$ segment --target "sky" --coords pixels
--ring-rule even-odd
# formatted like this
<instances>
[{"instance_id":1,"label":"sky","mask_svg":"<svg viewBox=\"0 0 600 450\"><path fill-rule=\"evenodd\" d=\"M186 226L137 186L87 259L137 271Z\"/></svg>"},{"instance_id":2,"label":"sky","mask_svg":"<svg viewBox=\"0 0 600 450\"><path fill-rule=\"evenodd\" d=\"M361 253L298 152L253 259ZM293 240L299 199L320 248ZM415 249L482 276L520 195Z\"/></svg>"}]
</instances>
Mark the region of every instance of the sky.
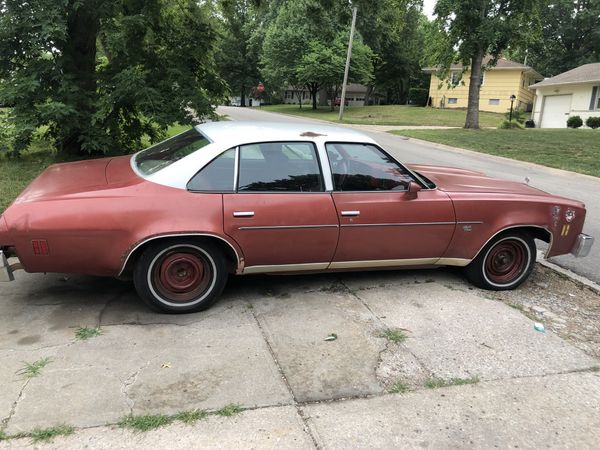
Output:
<instances>
[{"instance_id":1,"label":"sky","mask_svg":"<svg viewBox=\"0 0 600 450\"><path fill-rule=\"evenodd\" d=\"M426 15L431 19L433 16L433 11L436 1L437 0L424 0L424 8L423 10Z\"/></svg>"}]
</instances>

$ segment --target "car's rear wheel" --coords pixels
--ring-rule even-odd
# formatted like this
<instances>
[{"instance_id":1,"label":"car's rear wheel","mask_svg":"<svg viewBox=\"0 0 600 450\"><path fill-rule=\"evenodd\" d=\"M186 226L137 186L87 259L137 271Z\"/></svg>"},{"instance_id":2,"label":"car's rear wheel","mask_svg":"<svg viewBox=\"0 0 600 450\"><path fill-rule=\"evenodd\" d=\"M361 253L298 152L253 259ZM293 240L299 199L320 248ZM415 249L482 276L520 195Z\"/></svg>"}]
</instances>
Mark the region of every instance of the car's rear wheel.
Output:
<instances>
[{"instance_id":1,"label":"car's rear wheel","mask_svg":"<svg viewBox=\"0 0 600 450\"><path fill-rule=\"evenodd\" d=\"M215 302L226 284L228 271L224 255L214 246L207 242L187 241L169 241L159 242L150 246L142 253L134 269L134 283L139 296L151 307L162 312L173 313L182 313L199 311L207 308Z\"/></svg>"},{"instance_id":2,"label":"car's rear wheel","mask_svg":"<svg viewBox=\"0 0 600 450\"><path fill-rule=\"evenodd\" d=\"M482 288L492 290L507 290L515 288L527 279L534 267L536 251L534 240L528 234L516 231L502 234L492 240L464 270L466 277L475 285Z\"/></svg>"}]
</instances>

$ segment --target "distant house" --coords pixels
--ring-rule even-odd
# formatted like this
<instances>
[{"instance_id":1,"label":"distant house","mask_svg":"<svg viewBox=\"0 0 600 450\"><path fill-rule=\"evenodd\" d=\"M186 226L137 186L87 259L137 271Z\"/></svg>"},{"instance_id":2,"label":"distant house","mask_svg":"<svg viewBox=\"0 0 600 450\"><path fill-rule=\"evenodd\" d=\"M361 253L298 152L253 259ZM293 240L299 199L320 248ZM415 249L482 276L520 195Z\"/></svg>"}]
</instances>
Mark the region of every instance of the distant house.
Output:
<instances>
[{"instance_id":1,"label":"distant house","mask_svg":"<svg viewBox=\"0 0 600 450\"><path fill-rule=\"evenodd\" d=\"M347 86L346 96L347 106L364 106L365 97L367 93L368 87L364 85L355 83L349 83ZM283 101L287 104L298 104L298 91L288 89L284 91L284 96ZM309 103L312 101L311 96L308 90L305 89L299 92L302 99L303 104ZM378 104L381 96L377 94L372 94L370 98L374 104ZM341 97L341 88L338 96Z\"/></svg>"},{"instance_id":2,"label":"distant house","mask_svg":"<svg viewBox=\"0 0 600 450\"><path fill-rule=\"evenodd\" d=\"M513 106L527 112L533 109L534 92L529 87L544 77L527 65L501 58L495 66L483 72L481 85L479 110L484 111L503 113L510 109L510 98L513 94L516 98ZM431 74L429 93L429 105L438 108L467 108L470 77L469 69L460 77L464 67L458 63L451 66L449 78L442 80L435 75L439 69L435 67L424 68L423 72ZM489 61L489 57L483 60L485 64Z\"/></svg>"},{"instance_id":3,"label":"distant house","mask_svg":"<svg viewBox=\"0 0 600 450\"><path fill-rule=\"evenodd\" d=\"M535 103L533 111L533 119L536 125L541 128L566 128L567 119L571 116L580 116L585 123L586 119L591 116L600 116L600 62L583 65L536 84L531 87L536 93Z\"/></svg>"}]
</instances>

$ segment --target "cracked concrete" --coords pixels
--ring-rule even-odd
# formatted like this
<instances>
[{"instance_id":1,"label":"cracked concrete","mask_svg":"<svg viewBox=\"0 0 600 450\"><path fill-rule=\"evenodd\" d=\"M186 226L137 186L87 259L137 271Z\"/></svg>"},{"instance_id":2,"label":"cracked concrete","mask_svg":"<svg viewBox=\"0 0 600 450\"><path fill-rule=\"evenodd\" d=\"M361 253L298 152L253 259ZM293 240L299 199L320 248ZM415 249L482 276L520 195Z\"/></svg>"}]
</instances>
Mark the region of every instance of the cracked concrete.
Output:
<instances>
[{"instance_id":1,"label":"cracked concrete","mask_svg":"<svg viewBox=\"0 0 600 450\"><path fill-rule=\"evenodd\" d=\"M535 332L532 321L520 312L471 289L452 270L439 270L282 277L261 276L232 279L220 301L206 312L181 316L157 314L143 307L129 283L87 277L19 274L16 282L0 286L0 405L1 431L8 434L65 423L79 428L74 437L59 438L47 448L82 447L96 448L155 447L155 441L177 449L197 445L221 447L333 448L346 447L491 447L502 441L532 447L533 441L500 428L513 425L520 434L532 429L550 433L551 423L562 425L558 442L580 444L590 442L588 427L599 422L597 395L600 390L600 376L585 371L600 363L555 335ZM217 410L232 402L248 410L232 419L213 417L189 427L178 423L140 436L110 426L126 415L171 414L190 409ZM476 386L455 386L432 391L424 388L428 378L465 378L473 376L482 379ZM25 364L46 357L52 360L37 377L26 380L15 374ZM380 335L385 328L401 328L408 337L403 343L390 343ZM100 326L102 334L82 342L74 337L79 326ZM403 396L386 394L399 381L413 391ZM0 447L19 448L30 445L25 439L0 442ZM573 417L564 422L565 398L572 398ZM585 438L573 434L576 424L586 430ZM541 408L545 414L526 415L527 408ZM324 341L333 332L337 340ZM549 443L543 434L539 443Z\"/></svg>"}]
</instances>

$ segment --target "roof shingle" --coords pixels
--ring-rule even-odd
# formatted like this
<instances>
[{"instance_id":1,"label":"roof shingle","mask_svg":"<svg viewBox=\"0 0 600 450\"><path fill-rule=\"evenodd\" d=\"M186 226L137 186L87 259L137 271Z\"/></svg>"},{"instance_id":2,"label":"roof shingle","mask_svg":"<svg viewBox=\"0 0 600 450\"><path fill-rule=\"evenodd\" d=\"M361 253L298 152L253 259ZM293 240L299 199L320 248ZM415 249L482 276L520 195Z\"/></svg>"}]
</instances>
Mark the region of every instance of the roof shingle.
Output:
<instances>
[{"instance_id":1,"label":"roof shingle","mask_svg":"<svg viewBox=\"0 0 600 450\"><path fill-rule=\"evenodd\" d=\"M530 86L533 89L541 87L581 83L600 82L600 62L598 63L592 63L583 65L548 79L542 81L534 85Z\"/></svg>"}]
</instances>

